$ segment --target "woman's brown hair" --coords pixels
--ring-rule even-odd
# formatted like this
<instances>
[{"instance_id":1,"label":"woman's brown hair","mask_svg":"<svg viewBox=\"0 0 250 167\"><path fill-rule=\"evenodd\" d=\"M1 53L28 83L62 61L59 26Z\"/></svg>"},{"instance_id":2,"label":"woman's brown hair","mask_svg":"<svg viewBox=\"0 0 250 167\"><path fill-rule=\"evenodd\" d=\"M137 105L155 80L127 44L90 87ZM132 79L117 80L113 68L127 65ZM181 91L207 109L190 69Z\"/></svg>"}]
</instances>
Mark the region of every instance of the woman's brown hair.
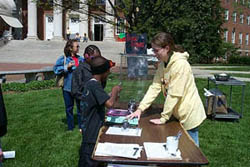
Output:
<instances>
[{"instance_id":1,"label":"woman's brown hair","mask_svg":"<svg viewBox=\"0 0 250 167\"><path fill-rule=\"evenodd\" d=\"M171 34L163 32L159 32L161 33L156 34L151 41L151 43L152 43L162 48L167 47L165 46L169 46L170 52L174 51L183 52L184 52L183 48L179 45L175 45L173 37L172 38Z\"/></svg>"},{"instance_id":2,"label":"woman's brown hair","mask_svg":"<svg viewBox=\"0 0 250 167\"><path fill-rule=\"evenodd\" d=\"M66 57L71 56L71 54L73 47L73 43L75 42L79 42L75 39L72 39L68 40L64 48L64 53Z\"/></svg>"}]
</instances>

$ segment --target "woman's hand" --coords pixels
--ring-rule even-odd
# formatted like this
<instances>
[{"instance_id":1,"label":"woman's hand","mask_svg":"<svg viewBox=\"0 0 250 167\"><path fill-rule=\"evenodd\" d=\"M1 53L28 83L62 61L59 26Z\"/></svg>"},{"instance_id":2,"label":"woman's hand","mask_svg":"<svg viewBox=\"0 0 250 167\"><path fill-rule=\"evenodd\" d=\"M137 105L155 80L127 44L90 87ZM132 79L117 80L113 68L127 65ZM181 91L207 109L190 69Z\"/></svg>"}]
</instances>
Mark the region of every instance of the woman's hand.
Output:
<instances>
[{"instance_id":1,"label":"woman's hand","mask_svg":"<svg viewBox=\"0 0 250 167\"><path fill-rule=\"evenodd\" d=\"M69 62L68 67L69 68L73 67L75 65L74 61L70 61L72 62Z\"/></svg>"},{"instance_id":2,"label":"woman's hand","mask_svg":"<svg viewBox=\"0 0 250 167\"><path fill-rule=\"evenodd\" d=\"M160 119L151 119L150 122L157 125L163 124L165 124L161 122Z\"/></svg>"},{"instance_id":3,"label":"woman's hand","mask_svg":"<svg viewBox=\"0 0 250 167\"><path fill-rule=\"evenodd\" d=\"M138 121L140 119L141 113L142 111L139 109L136 110L136 111L126 117L126 118L131 119L135 117L138 117Z\"/></svg>"}]
</instances>

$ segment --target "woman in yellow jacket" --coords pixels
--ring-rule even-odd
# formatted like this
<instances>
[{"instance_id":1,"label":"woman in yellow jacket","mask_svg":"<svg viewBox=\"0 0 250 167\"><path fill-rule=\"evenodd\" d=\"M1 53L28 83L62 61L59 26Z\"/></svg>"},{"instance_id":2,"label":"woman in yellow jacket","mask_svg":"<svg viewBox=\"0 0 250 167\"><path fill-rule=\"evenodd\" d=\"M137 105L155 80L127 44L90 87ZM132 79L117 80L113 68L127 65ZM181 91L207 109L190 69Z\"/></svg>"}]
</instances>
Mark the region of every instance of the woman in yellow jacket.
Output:
<instances>
[{"instance_id":1,"label":"woman in yellow jacket","mask_svg":"<svg viewBox=\"0 0 250 167\"><path fill-rule=\"evenodd\" d=\"M185 129L189 134L197 145L199 145L198 134L198 128L201 123L206 119L206 116L202 102L197 89L191 67L187 60L189 56L188 52L181 53L175 46L174 41L170 34L162 32L154 36L151 42L151 45L156 56L161 62L158 67L157 71L154 77L153 82L150 86L146 94L143 99L140 103L137 110L133 113L128 116L130 118L136 117L140 118L141 113L149 107L159 94L162 90L165 97L163 112L161 114L161 118L155 119L149 121L155 124L163 124L167 122L172 114L178 119Z\"/></svg>"}]
</instances>

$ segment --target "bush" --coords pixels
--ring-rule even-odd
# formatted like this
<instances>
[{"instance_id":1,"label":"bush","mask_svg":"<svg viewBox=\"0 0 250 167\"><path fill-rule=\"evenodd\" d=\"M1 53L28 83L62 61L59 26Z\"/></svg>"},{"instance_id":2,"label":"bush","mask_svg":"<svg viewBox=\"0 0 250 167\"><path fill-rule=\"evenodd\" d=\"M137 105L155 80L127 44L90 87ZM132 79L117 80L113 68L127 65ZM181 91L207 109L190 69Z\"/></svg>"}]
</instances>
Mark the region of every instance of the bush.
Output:
<instances>
[{"instance_id":1,"label":"bush","mask_svg":"<svg viewBox=\"0 0 250 167\"><path fill-rule=\"evenodd\" d=\"M37 90L46 89L50 88L55 87L55 79L51 79L53 80L34 81L27 83L6 83L2 84L2 86L3 92L10 91L20 92L24 92L32 90Z\"/></svg>"},{"instance_id":2,"label":"bush","mask_svg":"<svg viewBox=\"0 0 250 167\"><path fill-rule=\"evenodd\" d=\"M246 65L250 65L250 57L248 56L235 56L231 55L233 56L229 56L228 61L229 64L235 64Z\"/></svg>"}]
</instances>

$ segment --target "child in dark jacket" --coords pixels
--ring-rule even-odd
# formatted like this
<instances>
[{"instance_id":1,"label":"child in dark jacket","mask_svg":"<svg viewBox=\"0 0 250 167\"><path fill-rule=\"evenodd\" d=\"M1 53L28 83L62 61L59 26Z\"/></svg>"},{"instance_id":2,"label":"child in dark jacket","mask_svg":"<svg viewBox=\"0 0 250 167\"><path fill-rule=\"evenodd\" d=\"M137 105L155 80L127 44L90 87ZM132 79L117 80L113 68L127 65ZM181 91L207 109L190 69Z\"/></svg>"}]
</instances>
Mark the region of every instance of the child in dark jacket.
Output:
<instances>
[{"instance_id":1,"label":"child in dark jacket","mask_svg":"<svg viewBox=\"0 0 250 167\"><path fill-rule=\"evenodd\" d=\"M81 100L85 83L92 78L91 68L90 67L90 63L94 57L101 56L101 52L97 46L93 45L89 45L85 48L84 55L83 54L85 61L79 63L79 65L73 73L72 80L72 85L71 83L72 88L71 92L74 97L79 100ZM78 103L77 105L79 105Z\"/></svg>"},{"instance_id":2,"label":"child in dark jacket","mask_svg":"<svg viewBox=\"0 0 250 167\"><path fill-rule=\"evenodd\" d=\"M106 82L107 78L110 73L110 69L113 65L113 63L103 57L99 56L100 57L94 57L90 64L91 66L91 71L93 76L90 80L85 83L82 99L80 103L81 107L82 119L82 142L80 150L80 155L78 167L94 167L98 165L95 161L91 159L91 157L98 135L99 131L102 126L104 122L105 116L105 107L110 108L114 105L119 93L121 90L121 86L115 86L112 88L111 97L104 91L102 84L104 82Z\"/></svg>"}]
</instances>

